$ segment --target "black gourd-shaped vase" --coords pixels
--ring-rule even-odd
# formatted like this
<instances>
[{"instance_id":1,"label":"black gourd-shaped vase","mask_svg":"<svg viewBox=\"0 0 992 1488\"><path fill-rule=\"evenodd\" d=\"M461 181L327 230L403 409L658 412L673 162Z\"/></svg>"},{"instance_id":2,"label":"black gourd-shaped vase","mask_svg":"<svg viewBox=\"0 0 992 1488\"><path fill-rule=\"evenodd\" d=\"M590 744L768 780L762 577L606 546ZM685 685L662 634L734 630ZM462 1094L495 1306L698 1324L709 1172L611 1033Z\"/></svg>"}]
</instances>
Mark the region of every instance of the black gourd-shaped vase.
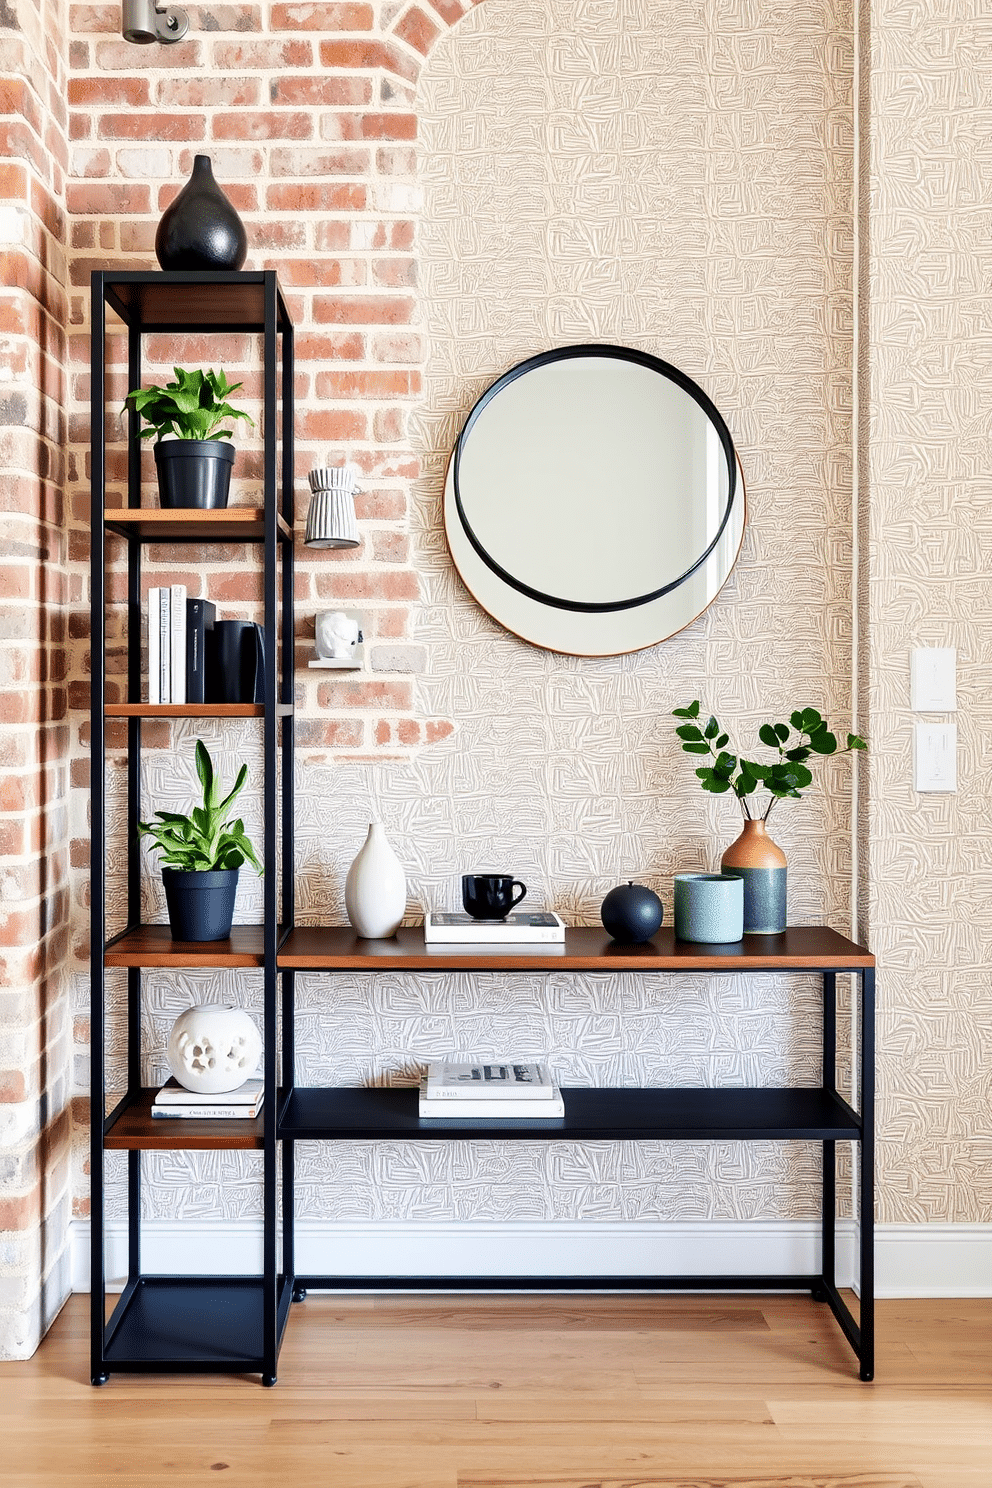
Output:
<instances>
[{"instance_id":1,"label":"black gourd-shaped vase","mask_svg":"<svg viewBox=\"0 0 992 1488\"><path fill-rule=\"evenodd\" d=\"M200 270L227 271L240 269L247 255L247 233L233 205L214 180L210 157L196 154L191 178L162 216L156 235L155 252L162 270Z\"/></svg>"}]
</instances>

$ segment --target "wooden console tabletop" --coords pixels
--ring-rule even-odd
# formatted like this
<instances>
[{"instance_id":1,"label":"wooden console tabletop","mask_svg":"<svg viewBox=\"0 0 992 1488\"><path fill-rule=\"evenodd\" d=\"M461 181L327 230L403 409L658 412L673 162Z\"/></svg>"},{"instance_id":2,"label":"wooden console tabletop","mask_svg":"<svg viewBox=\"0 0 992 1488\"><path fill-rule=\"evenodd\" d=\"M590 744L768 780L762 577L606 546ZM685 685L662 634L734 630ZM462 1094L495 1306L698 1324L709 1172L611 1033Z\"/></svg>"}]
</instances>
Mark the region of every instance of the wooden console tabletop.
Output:
<instances>
[{"instance_id":1,"label":"wooden console tabletop","mask_svg":"<svg viewBox=\"0 0 992 1488\"><path fill-rule=\"evenodd\" d=\"M501 970L539 970L677 972L776 970L858 971L874 967L874 956L830 928L815 926L790 927L779 935L746 935L741 942L729 945L704 945L675 941L673 929L662 929L646 944L624 945L612 940L602 928L576 928L567 930L564 944L425 945L422 927L402 927L392 939L363 940L349 927L299 927L290 932L277 955L280 970Z\"/></svg>"}]
</instances>

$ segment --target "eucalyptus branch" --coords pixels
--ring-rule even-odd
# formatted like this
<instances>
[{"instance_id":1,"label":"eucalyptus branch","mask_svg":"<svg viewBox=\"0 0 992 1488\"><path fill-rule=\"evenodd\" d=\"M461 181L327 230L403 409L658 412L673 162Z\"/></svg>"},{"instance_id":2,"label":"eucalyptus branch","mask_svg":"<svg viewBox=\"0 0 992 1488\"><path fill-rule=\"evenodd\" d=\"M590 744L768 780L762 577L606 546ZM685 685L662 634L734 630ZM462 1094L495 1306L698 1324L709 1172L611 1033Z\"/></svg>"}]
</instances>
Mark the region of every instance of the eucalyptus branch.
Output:
<instances>
[{"instance_id":1,"label":"eucalyptus branch","mask_svg":"<svg viewBox=\"0 0 992 1488\"><path fill-rule=\"evenodd\" d=\"M701 766L695 772L705 790L719 795L732 790L739 800L745 819L754 819L748 800L760 786L769 792L770 800L761 815L762 822L767 820L776 801L786 797L799 799L814 777L805 762L814 755L826 756L867 749L865 741L855 734L847 734L845 747L839 750L837 739L817 710L810 708L793 711L788 723L765 723L759 729L759 742L777 751L778 758L771 764L745 759L727 751L730 738L712 714L703 725L699 723L700 703L696 700L687 707L673 710L673 716L684 721L675 728L684 752L697 755L709 755L713 765Z\"/></svg>"}]
</instances>

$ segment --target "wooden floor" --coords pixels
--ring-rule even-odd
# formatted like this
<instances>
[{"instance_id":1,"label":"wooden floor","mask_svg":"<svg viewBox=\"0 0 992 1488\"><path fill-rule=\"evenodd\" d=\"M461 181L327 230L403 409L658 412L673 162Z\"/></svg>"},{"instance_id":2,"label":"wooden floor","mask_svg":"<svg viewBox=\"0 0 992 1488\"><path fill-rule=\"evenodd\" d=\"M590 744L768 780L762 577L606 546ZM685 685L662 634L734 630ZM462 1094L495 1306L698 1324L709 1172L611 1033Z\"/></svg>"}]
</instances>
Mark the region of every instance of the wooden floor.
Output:
<instances>
[{"instance_id":1,"label":"wooden floor","mask_svg":"<svg viewBox=\"0 0 992 1488\"><path fill-rule=\"evenodd\" d=\"M640 1488L992 1488L992 1300L880 1303L877 1382L859 1384L854 1360L827 1308L804 1297L347 1297L313 1294L294 1310L280 1362L279 1385L265 1391L256 1377L116 1376L101 1390L87 1384L87 1298L73 1297L33 1361L0 1365L0 1483L97 1488L225 1483L244 1488Z\"/></svg>"}]
</instances>

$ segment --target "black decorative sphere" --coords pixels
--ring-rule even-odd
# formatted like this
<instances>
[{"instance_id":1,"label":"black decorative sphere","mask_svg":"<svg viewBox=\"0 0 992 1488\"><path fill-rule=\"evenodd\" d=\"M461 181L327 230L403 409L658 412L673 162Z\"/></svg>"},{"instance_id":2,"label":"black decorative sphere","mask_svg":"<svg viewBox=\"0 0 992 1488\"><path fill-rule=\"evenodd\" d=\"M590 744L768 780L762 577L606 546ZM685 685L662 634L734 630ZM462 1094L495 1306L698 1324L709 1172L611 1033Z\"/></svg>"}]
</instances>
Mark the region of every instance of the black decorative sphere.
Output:
<instances>
[{"instance_id":1,"label":"black decorative sphere","mask_svg":"<svg viewBox=\"0 0 992 1488\"><path fill-rule=\"evenodd\" d=\"M156 232L155 253L163 270L228 271L240 269L247 255L247 233L235 208L214 179L210 157L197 154L190 179L163 215Z\"/></svg>"},{"instance_id":2,"label":"black decorative sphere","mask_svg":"<svg viewBox=\"0 0 992 1488\"><path fill-rule=\"evenodd\" d=\"M631 882L612 889L606 896L601 907L601 916L604 927L614 940L630 943L637 943L649 940L661 926L663 917L663 906L658 896L649 888Z\"/></svg>"}]
</instances>

